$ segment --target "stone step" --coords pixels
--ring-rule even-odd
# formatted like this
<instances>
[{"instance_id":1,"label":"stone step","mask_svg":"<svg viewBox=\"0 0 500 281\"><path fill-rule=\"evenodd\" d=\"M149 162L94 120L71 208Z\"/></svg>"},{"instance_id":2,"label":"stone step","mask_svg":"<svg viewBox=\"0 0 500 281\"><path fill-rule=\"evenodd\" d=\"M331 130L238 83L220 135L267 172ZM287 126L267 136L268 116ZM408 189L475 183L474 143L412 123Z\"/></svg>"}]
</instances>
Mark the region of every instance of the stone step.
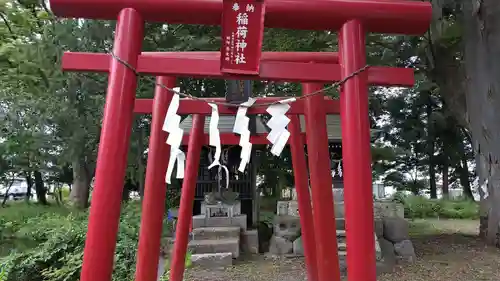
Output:
<instances>
[{"instance_id":1,"label":"stone step","mask_svg":"<svg viewBox=\"0 0 500 281\"><path fill-rule=\"evenodd\" d=\"M199 254L220 253L224 253L231 252L234 259L239 257L240 244L239 246L239 238L226 238L224 239L197 240L190 241L188 245L188 249L194 254Z\"/></svg>"},{"instance_id":2,"label":"stone step","mask_svg":"<svg viewBox=\"0 0 500 281\"><path fill-rule=\"evenodd\" d=\"M345 213L344 202L335 202L334 205L335 217L338 218L345 218Z\"/></svg>"},{"instance_id":3,"label":"stone step","mask_svg":"<svg viewBox=\"0 0 500 281\"><path fill-rule=\"evenodd\" d=\"M207 217L204 215L199 215L193 216L193 229L204 227L224 227L235 226L240 227L244 232L247 228L247 216L244 214L232 217Z\"/></svg>"},{"instance_id":4,"label":"stone step","mask_svg":"<svg viewBox=\"0 0 500 281\"><path fill-rule=\"evenodd\" d=\"M336 218L336 229L339 230L345 230L345 219L343 218Z\"/></svg>"},{"instance_id":5,"label":"stone step","mask_svg":"<svg viewBox=\"0 0 500 281\"><path fill-rule=\"evenodd\" d=\"M231 226L227 227L223 226L225 227L202 227L193 229L193 238L196 240L212 239L235 238L240 238L241 228L237 226Z\"/></svg>"},{"instance_id":6,"label":"stone step","mask_svg":"<svg viewBox=\"0 0 500 281\"><path fill-rule=\"evenodd\" d=\"M338 254L339 259L346 259L347 255L347 254L346 250L340 250L339 249Z\"/></svg>"},{"instance_id":7,"label":"stone step","mask_svg":"<svg viewBox=\"0 0 500 281\"><path fill-rule=\"evenodd\" d=\"M227 252L225 253L216 253L196 254L192 254L191 259L192 265L204 268L213 268L228 267L232 265L233 261L232 252Z\"/></svg>"},{"instance_id":8,"label":"stone step","mask_svg":"<svg viewBox=\"0 0 500 281\"><path fill-rule=\"evenodd\" d=\"M345 252L347 249L347 244L343 242L342 243L338 243L338 251L341 252Z\"/></svg>"}]
</instances>

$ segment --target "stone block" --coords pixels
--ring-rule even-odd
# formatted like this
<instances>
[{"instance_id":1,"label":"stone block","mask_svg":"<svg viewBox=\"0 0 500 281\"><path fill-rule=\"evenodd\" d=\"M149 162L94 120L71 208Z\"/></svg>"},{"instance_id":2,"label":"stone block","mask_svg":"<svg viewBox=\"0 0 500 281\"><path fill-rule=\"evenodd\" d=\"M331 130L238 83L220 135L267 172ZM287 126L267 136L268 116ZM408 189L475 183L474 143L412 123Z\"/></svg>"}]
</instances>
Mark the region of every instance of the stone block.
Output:
<instances>
[{"instance_id":1,"label":"stone block","mask_svg":"<svg viewBox=\"0 0 500 281\"><path fill-rule=\"evenodd\" d=\"M277 215L280 216L288 215L288 207L289 201L278 201L277 204Z\"/></svg>"},{"instance_id":2,"label":"stone block","mask_svg":"<svg viewBox=\"0 0 500 281\"><path fill-rule=\"evenodd\" d=\"M247 216L246 214L242 214L242 215L232 217L231 220L231 226L236 226L240 227L243 231L246 231L247 229Z\"/></svg>"},{"instance_id":3,"label":"stone block","mask_svg":"<svg viewBox=\"0 0 500 281\"><path fill-rule=\"evenodd\" d=\"M234 227L230 226L228 227L206 227L194 228L193 231L193 239L197 240L208 239L208 240L213 239L235 238L239 238L241 230L240 227Z\"/></svg>"},{"instance_id":4,"label":"stone block","mask_svg":"<svg viewBox=\"0 0 500 281\"><path fill-rule=\"evenodd\" d=\"M249 230L241 232L241 238L240 240L241 248L244 253L257 254L259 253L259 241L258 230Z\"/></svg>"},{"instance_id":5,"label":"stone block","mask_svg":"<svg viewBox=\"0 0 500 281\"><path fill-rule=\"evenodd\" d=\"M345 230L345 219L343 218L337 218L335 219L336 223L336 229L339 230Z\"/></svg>"},{"instance_id":6,"label":"stone block","mask_svg":"<svg viewBox=\"0 0 500 281\"><path fill-rule=\"evenodd\" d=\"M344 200L344 189L342 188L333 188L333 195L334 201L335 203L339 202L343 202Z\"/></svg>"},{"instance_id":7,"label":"stone block","mask_svg":"<svg viewBox=\"0 0 500 281\"><path fill-rule=\"evenodd\" d=\"M393 243L383 238L379 238L378 240L380 247L383 259L385 263L393 265L396 263L396 256Z\"/></svg>"},{"instance_id":8,"label":"stone block","mask_svg":"<svg viewBox=\"0 0 500 281\"><path fill-rule=\"evenodd\" d=\"M394 244L394 249L395 253L397 256L398 261L409 262L407 263L412 263L416 261L416 256L412 242L409 240L404 240Z\"/></svg>"},{"instance_id":9,"label":"stone block","mask_svg":"<svg viewBox=\"0 0 500 281\"><path fill-rule=\"evenodd\" d=\"M193 229L203 227L207 226L206 225L205 215L195 215L197 216L193 216L193 223L192 225Z\"/></svg>"},{"instance_id":10,"label":"stone block","mask_svg":"<svg viewBox=\"0 0 500 281\"><path fill-rule=\"evenodd\" d=\"M293 241L300 236L301 227L300 224L300 219L299 217L287 215L288 216L275 216L273 225L274 227L274 235L278 237L282 237L289 241Z\"/></svg>"},{"instance_id":11,"label":"stone block","mask_svg":"<svg viewBox=\"0 0 500 281\"><path fill-rule=\"evenodd\" d=\"M287 210L288 215L293 216L299 217L299 209L298 202L296 201L289 201L288 206L288 212Z\"/></svg>"},{"instance_id":12,"label":"stone block","mask_svg":"<svg viewBox=\"0 0 500 281\"><path fill-rule=\"evenodd\" d=\"M284 255L292 253L293 249L293 243L290 241L282 237L279 237L273 236L270 242L270 246L269 250L272 255Z\"/></svg>"},{"instance_id":13,"label":"stone block","mask_svg":"<svg viewBox=\"0 0 500 281\"><path fill-rule=\"evenodd\" d=\"M337 242L338 244L342 243L346 243L346 234L345 230L337 230L336 233Z\"/></svg>"},{"instance_id":14,"label":"stone block","mask_svg":"<svg viewBox=\"0 0 500 281\"><path fill-rule=\"evenodd\" d=\"M383 234L384 238L394 243L400 242L404 240L409 240L409 223L405 219L397 217L387 217L382 220L384 225Z\"/></svg>"},{"instance_id":15,"label":"stone block","mask_svg":"<svg viewBox=\"0 0 500 281\"><path fill-rule=\"evenodd\" d=\"M228 215L231 216L236 216L241 214L241 201L237 201L233 204L228 204L224 203L217 205L211 205L204 202L201 203L201 214L206 215L207 215L207 210L215 209L220 208L227 209L228 211Z\"/></svg>"},{"instance_id":16,"label":"stone block","mask_svg":"<svg viewBox=\"0 0 500 281\"><path fill-rule=\"evenodd\" d=\"M188 249L194 254L200 254L221 253L232 253L233 258L239 258L239 249L240 247L239 242L239 238L225 238L227 239L203 240L191 240L188 245Z\"/></svg>"},{"instance_id":17,"label":"stone block","mask_svg":"<svg viewBox=\"0 0 500 281\"><path fill-rule=\"evenodd\" d=\"M375 219L374 223L375 231L376 234L378 238L382 238L383 236L384 228L384 224L382 219Z\"/></svg>"},{"instance_id":18,"label":"stone block","mask_svg":"<svg viewBox=\"0 0 500 281\"><path fill-rule=\"evenodd\" d=\"M219 253L197 254L193 254L191 257L191 261L193 265L194 266L198 266L204 268L214 268L227 267L231 266L233 261L232 255L233 254L229 252L227 253Z\"/></svg>"},{"instance_id":19,"label":"stone block","mask_svg":"<svg viewBox=\"0 0 500 281\"><path fill-rule=\"evenodd\" d=\"M381 261L382 259L382 254L380 245L376 233L374 233L375 244L376 258L377 261Z\"/></svg>"},{"instance_id":20,"label":"stone block","mask_svg":"<svg viewBox=\"0 0 500 281\"><path fill-rule=\"evenodd\" d=\"M345 212L344 203L342 202L336 202L334 203L334 207L335 217L338 218L345 218Z\"/></svg>"},{"instance_id":21,"label":"stone block","mask_svg":"<svg viewBox=\"0 0 500 281\"><path fill-rule=\"evenodd\" d=\"M344 240L344 242L337 243L338 250L341 251L345 251L346 253L347 249L347 244Z\"/></svg>"},{"instance_id":22,"label":"stone block","mask_svg":"<svg viewBox=\"0 0 500 281\"><path fill-rule=\"evenodd\" d=\"M232 217L206 217L205 220L205 225L203 226L210 227L224 227L237 226L241 228L242 230L246 230L247 228L247 216L244 214L241 215Z\"/></svg>"},{"instance_id":23,"label":"stone block","mask_svg":"<svg viewBox=\"0 0 500 281\"><path fill-rule=\"evenodd\" d=\"M378 201L374 202L374 214L375 218L395 217L404 218L404 206L401 204L396 202L388 201Z\"/></svg>"},{"instance_id":24,"label":"stone block","mask_svg":"<svg viewBox=\"0 0 500 281\"><path fill-rule=\"evenodd\" d=\"M303 243L302 237L300 237L293 241L293 253L298 256L304 256L304 252Z\"/></svg>"},{"instance_id":25,"label":"stone block","mask_svg":"<svg viewBox=\"0 0 500 281\"><path fill-rule=\"evenodd\" d=\"M229 217L206 217L205 220L205 226L208 227L226 227L231 226L231 218Z\"/></svg>"}]
</instances>

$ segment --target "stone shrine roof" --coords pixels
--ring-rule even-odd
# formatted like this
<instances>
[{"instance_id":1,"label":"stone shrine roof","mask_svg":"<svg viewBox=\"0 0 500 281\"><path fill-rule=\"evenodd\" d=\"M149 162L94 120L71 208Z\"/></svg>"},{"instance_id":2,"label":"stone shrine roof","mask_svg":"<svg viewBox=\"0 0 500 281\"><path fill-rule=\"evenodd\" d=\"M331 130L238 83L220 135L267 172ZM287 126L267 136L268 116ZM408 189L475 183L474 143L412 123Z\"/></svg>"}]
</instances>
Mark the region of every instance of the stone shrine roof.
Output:
<instances>
[{"instance_id":1,"label":"stone shrine roof","mask_svg":"<svg viewBox=\"0 0 500 281\"><path fill-rule=\"evenodd\" d=\"M340 115L334 114L336 115L326 115L328 139L331 140L341 140L341 124ZM222 133L231 133L234 125L235 119L235 115L221 115L219 121L219 131ZM260 134L269 132L269 130L265 124L264 119L260 116L256 116L256 131ZM181 122L180 126L182 130L188 131L192 128L192 118L190 114ZM306 133L305 119L303 114L299 116L301 127L301 131ZM204 129L205 133L208 133L209 131L210 116L207 116L205 120ZM372 135L376 132L371 129L371 133Z\"/></svg>"}]
</instances>

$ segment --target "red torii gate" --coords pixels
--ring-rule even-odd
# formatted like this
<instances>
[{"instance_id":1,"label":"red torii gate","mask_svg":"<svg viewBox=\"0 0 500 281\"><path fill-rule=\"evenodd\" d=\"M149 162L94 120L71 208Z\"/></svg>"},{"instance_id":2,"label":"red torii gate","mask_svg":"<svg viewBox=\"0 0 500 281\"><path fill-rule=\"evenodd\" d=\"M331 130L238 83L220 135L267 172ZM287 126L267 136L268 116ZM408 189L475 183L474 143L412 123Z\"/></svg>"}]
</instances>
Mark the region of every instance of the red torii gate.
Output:
<instances>
[{"instance_id":1,"label":"red torii gate","mask_svg":"<svg viewBox=\"0 0 500 281\"><path fill-rule=\"evenodd\" d=\"M330 53L290 54L282 53L262 54L260 74L255 76L221 74L219 55L207 52L185 53L140 53L144 21L166 21L170 23L219 24L222 12L222 0L51 0L51 8L58 16L98 19L118 19L113 53L120 61L104 54L66 53L62 66L67 70L109 72L109 80L93 198L81 277L81 281L108 281L111 277L122 190L137 80L133 68L140 73L162 76L157 80L171 88L175 86L175 76L185 76L239 79L279 80L313 82L303 84L304 95L322 89L322 83L342 80L366 65L365 43L365 31L411 34L420 34L426 31L430 22L431 10L430 3L390 0L320 0L312 1L290 0L270 0L266 2L265 25L269 27L321 30L340 29L339 44L340 56ZM306 232L310 234L306 245L309 280L339 280L336 252L335 231L327 142L325 113L340 110L342 121L347 240L348 246L348 275L352 280L375 281L374 247L373 234L373 205L371 193L370 143L369 135L367 84L412 86L413 82L412 70L372 67L343 84L340 106L334 101L327 101L319 94L293 104L289 114L305 114L306 120L310 176L315 217L305 208L312 217L315 232L309 232L311 226L304 225ZM159 245L165 188L162 171L166 170L166 164L161 164L168 154L164 141L167 135L161 131L161 124L171 96L157 88L154 105L151 101L139 101L136 106L137 112L153 112L153 118L136 276L137 281L151 281L155 279ZM203 135L204 114L209 114L209 107L202 101L182 100L178 114L195 113L188 143L189 147L175 251L170 281L180 281L184 270L183 257L186 251L187 235L191 213L188 203L192 203L192 198ZM303 156L293 158L297 184L307 186ZM289 128L294 136L298 136L298 122L293 118ZM302 138L291 137L292 149L302 146ZM220 114L234 114L234 109L220 107ZM303 206L308 199L305 193L298 199ZM258 113L259 107L249 109L248 115ZM319 247L307 247L313 238Z\"/></svg>"}]
</instances>

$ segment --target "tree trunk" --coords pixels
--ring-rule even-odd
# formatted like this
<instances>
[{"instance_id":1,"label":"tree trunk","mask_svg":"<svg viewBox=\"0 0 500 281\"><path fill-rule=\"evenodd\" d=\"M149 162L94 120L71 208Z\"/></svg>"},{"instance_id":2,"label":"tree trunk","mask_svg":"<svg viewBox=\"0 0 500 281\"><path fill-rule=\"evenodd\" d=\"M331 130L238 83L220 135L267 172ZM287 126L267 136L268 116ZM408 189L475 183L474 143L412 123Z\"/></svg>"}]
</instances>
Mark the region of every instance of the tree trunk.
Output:
<instances>
[{"instance_id":1,"label":"tree trunk","mask_svg":"<svg viewBox=\"0 0 500 281\"><path fill-rule=\"evenodd\" d=\"M456 168L459 175L460 182L463 189L463 193L466 198L474 200L474 196L472 192L471 186L469 178L469 171L467 155L464 146L462 142L459 147L460 150L461 160L459 164L458 162Z\"/></svg>"},{"instance_id":2,"label":"tree trunk","mask_svg":"<svg viewBox=\"0 0 500 281\"><path fill-rule=\"evenodd\" d=\"M5 191L4 198L3 198L1 206L4 207L5 207L7 201L9 197L9 193L12 186L15 180L15 175L13 175L11 180L8 185L8 186Z\"/></svg>"},{"instance_id":3,"label":"tree trunk","mask_svg":"<svg viewBox=\"0 0 500 281\"><path fill-rule=\"evenodd\" d=\"M35 191L37 198L38 202L44 205L48 205L47 198L46 199L47 190L44 185L43 179L42 175L40 171L35 171L34 174L34 179Z\"/></svg>"},{"instance_id":4,"label":"tree trunk","mask_svg":"<svg viewBox=\"0 0 500 281\"><path fill-rule=\"evenodd\" d=\"M433 109L432 106L431 93L427 93L428 97L428 103L426 108L427 118L427 140L428 152L427 150L429 161L429 179L430 197L435 200L437 197L436 172L434 151L435 153L435 142L433 124L431 118L432 113Z\"/></svg>"},{"instance_id":5,"label":"tree trunk","mask_svg":"<svg viewBox=\"0 0 500 281\"><path fill-rule=\"evenodd\" d=\"M70 194L70 200L75 207L81 209L87 208L88 206L89 193L91 180L89 171L85 162L80 160L76 160L72 162L73 176L73 183L72 188Z\"/></svg>"},{"instance_id":6,"label":"tree trunk","mask_svg":"<svg viewBox=\"0 0 500 281\"><path fill-rule=\"evenodd\" d=\"M449 199L449 167L446 159L445 162L443 166L442 175L442 192L443 198Z\"/></svg>"},{"instance_id":7,"label":"tree trunk","mask_svg":"<svg viewBox=\"0 0 500 281\"><path fill-rule=\"evenodd\" d=\"M125 182L122 194L122 201L125 202L129 201L130 200L130 196L131 190L135 190L137 187L131 179L127 179Z\"/></svg>"},{"instance_id":8,"label":"tree trunk","mask_svg":"<svg viewBox=\"0 0 500 281\"><path fill-rule=\"evenodd\" d=\"M481 230L486 236L487 244L498 245L500 214L500 168L499 164L500 154L500 127L498 123L500 119L500 78L500 65L496 61L500 56L500 7L497 0L469 1L463 1L465 54L467 80L467 110L472 134L473 144L476 153L477 167L480 183L485 185L487 189L487 195L482 192L481 205Z\"/></svg>"},{"instance_id":9,"label":"tree trunk","mask_svg":"<svg viewBox=\"0 0 500 281\"><path fill-rule=\"evenodd\" d=\"M33 183L32 177L31 176L31 172L26 172L25 175L26 180L27 184L26 196L25 199L27 203L29 203L31 199L32 194L31 190Z\"/></svg>"}]
</instances>

